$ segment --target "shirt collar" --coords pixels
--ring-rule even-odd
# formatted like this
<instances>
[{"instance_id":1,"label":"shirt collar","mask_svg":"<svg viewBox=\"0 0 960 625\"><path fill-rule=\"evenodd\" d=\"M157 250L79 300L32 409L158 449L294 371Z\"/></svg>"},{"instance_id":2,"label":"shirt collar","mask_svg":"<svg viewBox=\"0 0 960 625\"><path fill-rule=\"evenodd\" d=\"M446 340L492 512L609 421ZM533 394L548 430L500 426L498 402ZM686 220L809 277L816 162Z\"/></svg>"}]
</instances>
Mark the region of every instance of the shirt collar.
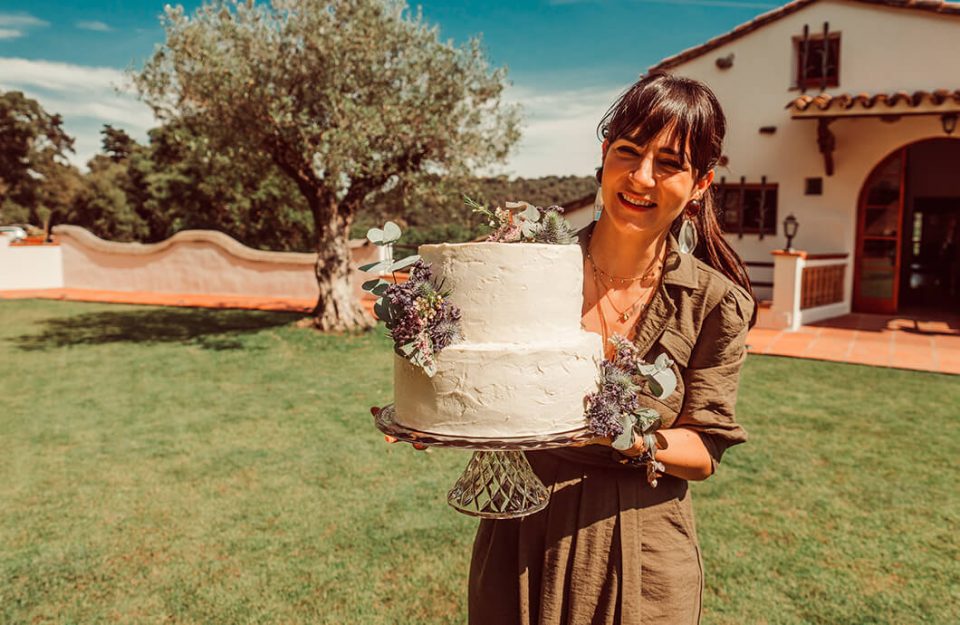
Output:
<instances>
[{"instance_id":1,"label":"shirt collar","mask_svg":"<svg viewBox=\"0 0 960 625\"><path fill-rule=\"evenodd\" d=\"M692 254L683 254L677 251L678 242L674 234L668 233L668 250L663 270L663 284L668 285L673 285L691 288L696 288L698 284L698 270L696 261ZM596 221L592 223L580 230L578 234L580 245L585 249Z\"/></svg>"}]
</instances>

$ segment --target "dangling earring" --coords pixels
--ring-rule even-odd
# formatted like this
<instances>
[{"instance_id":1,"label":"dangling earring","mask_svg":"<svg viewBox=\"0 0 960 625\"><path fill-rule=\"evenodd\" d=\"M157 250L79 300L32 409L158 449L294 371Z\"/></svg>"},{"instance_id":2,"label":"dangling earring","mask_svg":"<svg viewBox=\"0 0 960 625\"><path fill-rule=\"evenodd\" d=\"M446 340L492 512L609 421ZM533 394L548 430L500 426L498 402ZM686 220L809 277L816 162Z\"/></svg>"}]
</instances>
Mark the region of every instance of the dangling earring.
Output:
<instances>
[{"instance_id":1,"label":"dangling earring","mask_svg":"<svg viewBox=\"0 0 960 625\"><path fill-rule=\"evenodd\" d=\"M602 212L604 207L602 193L602 188L603 187L599 188L595 197L594 205L595 213L594 217L594 221L599 221Z\"/></svg>"},{"instance_id":2,"label":"dangling earring","mask_svg":"<svg viewBox=\"0 0 960 625\"><path fill-rule=\"evenodd\" d=\"M698 241L698 237L694 221L685 213L680 230L678 240L679 252L685 254L691 254L696 248ZM699 213L700 201L695 199L690 201L690 207Z\"/></svg>"}]
</instances>

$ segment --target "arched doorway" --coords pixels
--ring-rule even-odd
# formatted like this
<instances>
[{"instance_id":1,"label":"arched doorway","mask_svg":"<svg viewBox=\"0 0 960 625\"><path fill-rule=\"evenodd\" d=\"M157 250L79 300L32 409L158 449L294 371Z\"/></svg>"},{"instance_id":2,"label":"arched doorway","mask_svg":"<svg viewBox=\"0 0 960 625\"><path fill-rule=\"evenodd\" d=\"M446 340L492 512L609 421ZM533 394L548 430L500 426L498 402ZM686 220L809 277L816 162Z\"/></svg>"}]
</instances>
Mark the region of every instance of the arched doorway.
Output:
<instances>
[{"instance_id":1,"label":"arched doorway","mask_svg":"<svg viewBox=\"0 0 960 625\"><path fill-rule=\"evenodd\" d=\"M893 313L919 309L960 310L960 140L951 138L926 139L903 147L890 154L874 168L861 190L859 199L853 293L853 308L857 312Z\"/></svg>"}]
</instances>

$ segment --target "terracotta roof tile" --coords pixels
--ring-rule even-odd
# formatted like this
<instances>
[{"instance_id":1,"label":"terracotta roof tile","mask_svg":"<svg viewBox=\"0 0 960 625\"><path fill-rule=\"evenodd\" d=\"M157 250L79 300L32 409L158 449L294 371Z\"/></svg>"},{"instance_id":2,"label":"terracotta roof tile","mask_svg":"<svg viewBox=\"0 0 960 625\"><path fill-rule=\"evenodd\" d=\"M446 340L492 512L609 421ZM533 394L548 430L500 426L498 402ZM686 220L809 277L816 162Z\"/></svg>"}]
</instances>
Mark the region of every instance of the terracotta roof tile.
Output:
<instances>
[{"instance_id":1,"label":"terracotta roof tile","mask_svg":"<svg viewBox=\"0 0 960 625\"><path fill-rule=\"evenodd\" d=\"M650 67L648 71L671 69L758 29L772 22L787 16L818 0L795 0L772 10L736 27L729 32L709 40L702 44L687 49L675 55L664 59L657 64ZM855 2L905 9L926 11L939 14L960 16L960 2L947 2L939 0L851 0Z\"/></svg>"},{"instance_id":2,"label":"terracotta roof tile","mask_svg":"<svg viewBox=\"0 0 960 625\"><path fill-rule=\"evenodd\" d=\"M931 91L916 91L911 93L903 91L888 93L877 93L873 94L861 93L856 95L846 94L832 94L822 93L814 96L804 95L792 99L785 108L800 112L814 108L824 111L833 109L838 111L847 110L857 107L868 110L882 104L892 107L902 103L910 107L917 107L924 104L931 104L937 106L949 101L960 104L960 90L939 89Z\"/></svg>"}]
</instances>

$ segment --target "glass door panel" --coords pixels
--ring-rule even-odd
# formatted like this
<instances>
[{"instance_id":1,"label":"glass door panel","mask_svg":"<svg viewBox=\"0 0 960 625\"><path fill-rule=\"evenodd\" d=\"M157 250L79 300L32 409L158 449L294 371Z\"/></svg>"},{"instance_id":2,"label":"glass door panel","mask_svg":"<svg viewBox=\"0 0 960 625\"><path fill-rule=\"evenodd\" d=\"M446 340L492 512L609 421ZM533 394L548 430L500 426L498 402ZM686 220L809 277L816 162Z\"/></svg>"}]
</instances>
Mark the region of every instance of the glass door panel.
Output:
<instances>
[{"instance_id":1,"label":"glass door panel","mask_svg":"<svg viewBox=\"0 0 960 625\"><path fill-rule=\"evenodd\" d=\"M854 309L863 312L891 313L896 311L899 282L901 221L903 213L904 174L905 158L904 150L900 150L889 157L874 170L864 186L859 207L854 288Z\"/></svg>"},{"instance_id":2,"label":"glass door panel","mask_svg":"<svg viewBox=\"0 0 960 625\"><path fill-rule=\"evenodd\" d=\"M895 202L885 206L867 206L864 210L864 235L868 237L896 237L899 230L900 209L899 202Z\"/></svg>"},{"instance_id":3,"label":"glass door panel","mask_svg":"<svg viewBox=\"0 0 960 625\"><path fill-rule=\"evenodd\" d=\"M863 298L876 299L889 299L893 297L897 272L897 240L866 240L860 260L860 294Z\"/></svg>"}]
</instances>

